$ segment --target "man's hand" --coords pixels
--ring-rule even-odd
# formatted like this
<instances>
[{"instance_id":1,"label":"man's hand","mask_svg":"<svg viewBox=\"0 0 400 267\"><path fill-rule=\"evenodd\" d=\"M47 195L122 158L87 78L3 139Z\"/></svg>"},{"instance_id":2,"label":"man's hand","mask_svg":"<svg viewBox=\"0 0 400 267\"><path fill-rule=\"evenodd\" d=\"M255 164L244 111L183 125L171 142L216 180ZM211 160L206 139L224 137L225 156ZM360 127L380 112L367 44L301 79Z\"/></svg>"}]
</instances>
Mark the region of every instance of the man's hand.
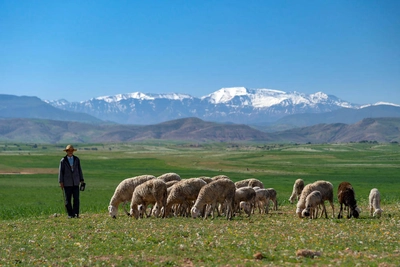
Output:
<instances>
[{"instance_id":1,"label":"man's hand","mask_svg":"<svg viewBox=\"0 0 400 267\"><path fill-rule=\"evenodd\" d=\"M64 189L64 184L62 183L60 183L60 188L63 189Z\"/></svg>"}]
</instances>

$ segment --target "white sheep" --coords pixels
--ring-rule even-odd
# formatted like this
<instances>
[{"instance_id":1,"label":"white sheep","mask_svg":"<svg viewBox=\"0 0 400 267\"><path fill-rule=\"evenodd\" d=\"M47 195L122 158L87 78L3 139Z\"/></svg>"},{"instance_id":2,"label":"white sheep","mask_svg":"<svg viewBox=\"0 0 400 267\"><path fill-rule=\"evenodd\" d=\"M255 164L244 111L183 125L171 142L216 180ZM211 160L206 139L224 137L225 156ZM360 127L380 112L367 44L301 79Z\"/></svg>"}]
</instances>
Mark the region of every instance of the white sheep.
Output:
<instances>
[{"instance_id":1,"label":"white sheep","mask_svg":"<svg viewBox=\"0 0 400 267\"><path fill-rule=\"evenodd\" d=\"M131 202L133 192L137 186L149 180L157 178L152 175L141 175L134 177L125 179L117 186L108 206L109 213L111 217L116 218L118 211L118 206L123 202L123 208L128 216L129 214L125 207L125 204Z\"/></svg>"},{"instance_id":2,"label":"white sheep","mask_svg":"<svg viewBox=\"0 0 400 267\"><path fill-rule=\"evenodd\" d=\"M130 215L135 217L137 219L139 216L139 212L138 205L142 205L145 211L148 205L157 203L158 207L164 207L165 209L167 198L167 187L165 182L160 179L152 179L141 184L136 187L132 195L131 203L130 208Z\"/></svg>"},{"instance_id":3,"label":"white sheep","mask_svg":"<svg viewBox=\"0 0 400 267\"><path fill-rule=\"evenodd\" d=\"M289 199L290 203L293 204L295 199L298 201L302 191L303 190L305 185L303 180L301 179L297 179L294 184L293 186L293 190L291 195Z\"/></svg>"},{"instance_id":4,"label":"white sheep","mask_svg":"<svg viewBox=\"0 0 400 267\"><path fill-rule=\"evenodd\" d=\"M235 182L235 185L237 189L243 187L257 187L264 188L264 187L263 183L259 180L254 178L250 178L248 179L242 180Z\"/></svg>"},{"instance_id":5,"label":"white sheep","mask_svg":"<svg viewBox=\"0 0 400 267\"><path fill-rule=\"evenodd\" d=\"M324 211L327 217L326 207L325 209L324 201L322 200L322 196L320 192L320 191L315 190L310 193L306 198L305 208L302 212L302 216L307 217L311 217L309 218L313 219L317 218L319 204L320 205L322 206L322 210L321 217Z\"/></svg>"},{"instance_id":6,"label":"white sheep","mask_svg":"<svg viewBox=\"0 0 400 267\"><path fill-rule=\"evenodd\" d=\"M229 179L218 179L202 187L197 197L196 201L191 210L191 214L193 218L200 217L205 210L206 204L211 205L215 207L217 203L221 203L226 204L226 219L232 219L235 200L235 196L236 188L234 183ZM204 213L204 219L208 218L207 217L207 212Z\"/></svg>"},{"instance_id":7,"label":"white sheep","mask_svg":"<svg viewBox=\"0 0 400 267\"><path fill-rule=\"evenodd\" d=\"M180 181L181 179L181 178L178 174L171 172L170 173L166 173L161 175L157 177L157 179L161 179L162 180L166 183L172 181Z\"/></svg>"},{"instance_id":8,"label":"white sheep","mask_svg":"<svg viewBox=\"0 0 400 267\"><path fill-rule=\"evenodd\" d=\"M332 208L333 219L335 217L334 213L333 194L333 186L330 182L326 181L316 181L316 182L309 184L306 185L303 190L300 196L299 200L297 204L296 213L301 219L302 217L302 211L305 209L306 199L309 194L315 190L320 191L323 201L329 200L327 201L329 201ZM327 213L326 216L327 218Z\"/></svg>"},{"instance_id":9,"label":"white sheep","mask_svg":"<svg viewBox=\"0 0 400 267\"><path fill-rule=\"evenodd\" d=\"M165 211L165 215L168 216L173 206L182 205L188 205L188 203L196 200L198 195L201 188L207 184L203 179L197 178L190 178L188 179L184 179L179 182L175 184L170 188L170 192L168 194L166 206Z\"/></svg>"},{"instance_id":10,"label":"white sheep","mask_svg":"<svg viewBox=\"0 0 400 267\"><path fill-rule=\"evenodd\" d=\"M380 207L381 197L380 198L380 193L377 188L372 188L369 195L369 201L370 215L375 217L375 216L379 218L381 217L383 211Z\"/></svg>"}]
</instances>

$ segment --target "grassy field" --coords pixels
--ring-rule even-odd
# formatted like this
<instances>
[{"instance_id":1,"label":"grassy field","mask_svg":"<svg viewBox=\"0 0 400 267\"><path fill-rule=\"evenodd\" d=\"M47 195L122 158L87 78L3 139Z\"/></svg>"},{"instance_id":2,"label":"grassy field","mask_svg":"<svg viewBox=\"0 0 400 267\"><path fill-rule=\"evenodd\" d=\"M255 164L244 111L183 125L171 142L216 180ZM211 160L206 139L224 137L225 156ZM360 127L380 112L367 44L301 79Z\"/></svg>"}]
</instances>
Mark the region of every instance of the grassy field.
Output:
<instances>
[{"instance_id":1,"label":"grassy field","mask_svg":"<svg viewBox=\"0 0 400 267\"><path fill-rule=\"evenodd\" d=\"M59 160L64 156L63 145L10 144L0 143L0 247L0 266L22 265L27 266L192 266L291 266L295 265L370 266L398 266L400 262L400 200L398 179L400 174L400 148L398 144L362 144L288 145L220 143L144 142L129 144L103 144L78 145L76 155L80 157L87 186L87 190L81 193L81 219L67 219L63 205L62 192L58 186L57 177ZM127 217L122 214L115 220L108 216L107 206L117 184L126 178L144 174L160 175L167 172L176 172L183 178L224 174L236 181L253 177L262 180L265 186L275 188L278 193L279 209L267 215L254 214L250 218L239 216L230 221L220 218L205 220L186 218L169 218L165 219L149 218L138 220ZM357 200L362 211L360 219L300 219L295 216L295 206L288 203L294 180L301 177L307 184L321 179L331 181L336 189L341 181L349 181L355 189ZM381 191L384 214L381 220L369 217L367 200L370 189L375 187ZM296 256L296 250L307 249L321 253L316 258ZM335 202L336 216L340 206Z\"/></svg>"}]
</instances>

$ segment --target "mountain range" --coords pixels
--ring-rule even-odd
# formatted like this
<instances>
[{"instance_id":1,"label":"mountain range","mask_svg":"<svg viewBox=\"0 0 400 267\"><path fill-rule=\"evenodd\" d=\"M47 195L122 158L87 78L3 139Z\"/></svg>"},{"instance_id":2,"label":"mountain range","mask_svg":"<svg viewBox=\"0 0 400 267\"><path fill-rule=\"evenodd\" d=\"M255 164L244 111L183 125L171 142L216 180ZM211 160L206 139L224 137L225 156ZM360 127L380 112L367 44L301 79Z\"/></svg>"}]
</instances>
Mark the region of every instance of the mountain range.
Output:
<instances>
[{"instance_id":1,"label":"mountain range","mask_svg":"<svg viewBox=\"0 0 400 267\"><path fill-rule=\"evenodd\" d=\"M317 113L328 112L343 108L360 108L360 106L320 92L308 95L296 92L286 92L269 89L248 89L243 87L221 88L211 94L198 98L183 94L146 94L138 92L127 94L123 94L93 98L87 101L75 102L69 102L65 100L45 101L57 108L74 112L85 113L106 121L111 121L122 124L153 124L176 119L190 117L196 117L207 121L241 123L249 124L273 122L285 116L300 113Z\"/></svg>"},{"instance_id":2,"label":"mountain range","mask_svg":"<svg viewBox=\"0 0 400 267\"><path fill-rule=\"evenodd\" d=\"M135 125L112 124L98 124L66 121L20 118L11 118L7 119L0 119L0 141L7 142L62 143L93 143L130 142L146 140L172 140L202 142L212 141L217 142L227 142L248 141L266 143L336 143L359 142L363 141L372 142L396 143L400 142L400 118L368 118L351 125L339 123L331 124L323 124L271 133L263 132L243 124L224 124L204 121L197 118L187 118L174 120L152 125L139 126Z\"/></svg>"},{"instance_id":3,"label":"mountain range","mask_svg":"<svg viewBox=\"0 0 400 267\"><path fill-rule=\"evenodd\" d=\"M102 142L111 141L127 141L148 139L169 139L210 140L217 141L240 140L274 142L335 142L371 140L386 142L399 141L400 134L396 133L397 121L391 118L400 118L400 106L388 103L382 103L363 105L354 104L320 92L309 95L296 92L287 93L282 91L267 89L248 89L241 87L223 88L209 95L199 98L183 94L152 94L136 93L99 97L80 102L69 102L65 100L45 101L33 96L0 95L0 140L36 140L46 142L62 142L71 140L75 142L96 141ZM380 125L382 129L390 129L386 135L372 125ZM369 127L357 127L358 123Z\"/></svg>"}]
</instances>

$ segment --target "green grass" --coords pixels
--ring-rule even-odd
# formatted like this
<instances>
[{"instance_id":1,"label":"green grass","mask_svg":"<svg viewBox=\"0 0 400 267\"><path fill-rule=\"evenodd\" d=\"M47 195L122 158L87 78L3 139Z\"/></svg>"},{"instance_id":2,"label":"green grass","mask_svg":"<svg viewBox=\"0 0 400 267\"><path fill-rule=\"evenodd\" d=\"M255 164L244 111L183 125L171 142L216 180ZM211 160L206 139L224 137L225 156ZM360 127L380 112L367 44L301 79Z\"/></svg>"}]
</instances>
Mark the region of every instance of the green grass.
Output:
<instances>
[{"instance_id":1,"label":"green grass","mask_svg":"<svg viewBox=\"0 0 400 267\"><path fill-rule=\"evenodd\" d=\"M331 266L397 266L400 253L400 224L398 179L400 171L400 146L392 144L277 145L206 143L194 144L179 142L145 142L125 144L89 144L77 146L76 155L81 158L87 189L81 193L82 219L66 219L62 196L57 180L58 162L64 154L62 150L65 145L0 144L0 266L69 266L264 266L268 265L289 266L306 265ZM204 220L185 218L170 218L164 219L150 218L135 220L122 214L115 220L108 216L107 207L116 186L125 178L143 174L160 175L167 172L176 172L184 178L225 174L235 181L253 177L262 180L265 186L275 188L278 193L279 209L267 215L254 214L250 218L239 216L228 222L223 218ZM355 189L358 202L362 212L359 219L300 219L295 216L295 206L288 203L294 180L301 177L307 183L321 179L331 181L336 188L341 181L350 181ZM369 217L367 201L369 190L375 186L381 191L384 214L381 220ZM297 249L308 249L321 252L321 256L314 258L296 257ZM336 216L339 207L335 198ZM253 256L257 253L261 255L259 260Z\"/></svg>"}]
</instances>

